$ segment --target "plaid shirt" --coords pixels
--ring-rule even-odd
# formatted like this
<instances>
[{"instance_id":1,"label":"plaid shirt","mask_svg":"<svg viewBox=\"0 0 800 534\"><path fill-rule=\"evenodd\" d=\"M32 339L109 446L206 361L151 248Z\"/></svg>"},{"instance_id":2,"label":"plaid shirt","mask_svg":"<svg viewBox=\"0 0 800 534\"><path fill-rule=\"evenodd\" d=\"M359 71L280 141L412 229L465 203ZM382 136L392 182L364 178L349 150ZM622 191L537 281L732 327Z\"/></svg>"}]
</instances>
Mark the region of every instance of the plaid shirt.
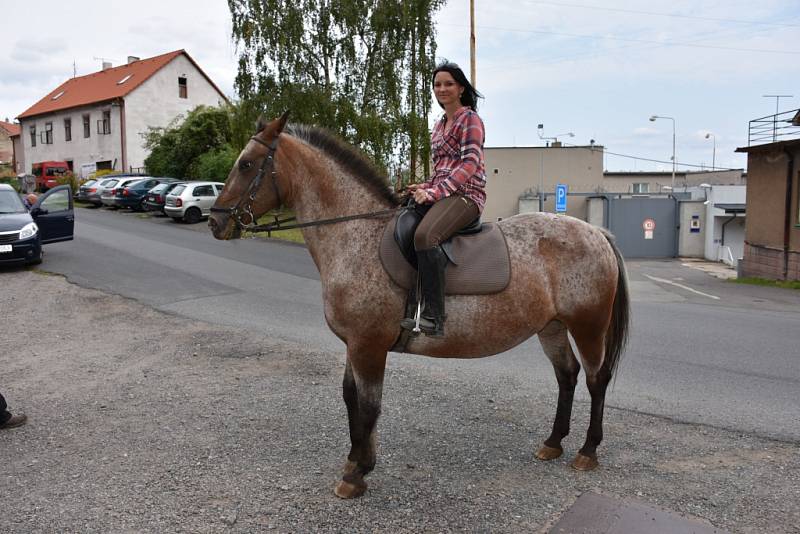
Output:
<instances>
[{"instance_id":1,"label":"plaid shirt","mask_svg":"<svg viewBox=\"0 0 800 534\"><path fill-rule=\"evenodd\" d=\"M485 172L483 146L485 138L484 125L477 113L465 106L456 112L449 130L445 132L446 116L436 123L431 138L432 155L434 166L434 175L427 181L421 184L428 195L437 201L456 193L461 194L475 202L481 213L485 204Z\"/></svg>"}]
</instances>

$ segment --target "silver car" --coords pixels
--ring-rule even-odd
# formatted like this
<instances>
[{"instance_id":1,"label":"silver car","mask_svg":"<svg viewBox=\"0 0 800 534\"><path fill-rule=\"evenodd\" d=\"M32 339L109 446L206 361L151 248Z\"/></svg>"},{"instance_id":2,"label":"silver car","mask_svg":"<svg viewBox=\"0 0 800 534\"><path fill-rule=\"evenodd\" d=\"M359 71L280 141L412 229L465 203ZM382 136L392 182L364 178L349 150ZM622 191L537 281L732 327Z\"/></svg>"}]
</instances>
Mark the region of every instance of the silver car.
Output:
<instances>
[{"instance_id":1,"label":"silver car","mask_svg":"<svg viewBox=\"0 0 800 534\"><path fill-rule=\"evenodd\" d=\"M105 206L112 207L117 206L116 197L116 191L142 179L142 176L137 177L119 178L115 183L106 185L100 196L101 204Z\"/></svg>"},{"instance_id":2,"label":"silver car","mask_svg":"<svg viewBox=\"0 0 800 534\"><path fill-rule=\"evenodd\" d=\"M183 220L188 223L195 223L210 214L210 209L225 185L217 182L188 182L177 186L166 196L164 212L175 220Z\"/></svg>"}]
</instances>

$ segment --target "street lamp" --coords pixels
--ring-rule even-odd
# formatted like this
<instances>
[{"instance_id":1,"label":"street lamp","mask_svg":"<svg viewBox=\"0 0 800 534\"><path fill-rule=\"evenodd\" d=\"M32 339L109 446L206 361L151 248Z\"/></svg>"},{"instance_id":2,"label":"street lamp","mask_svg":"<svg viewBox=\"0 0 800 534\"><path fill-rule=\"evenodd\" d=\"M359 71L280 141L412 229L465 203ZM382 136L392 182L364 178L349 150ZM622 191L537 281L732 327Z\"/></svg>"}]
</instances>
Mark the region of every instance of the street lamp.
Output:
<instances>
[{"instance_id":1,"label":"street lamp","mask_svg":"<svg viewBox=\"0 0 800 534\"><path fill-rule=\"evenodd\" d=\"M672 138L673 142L672 161L672 181L671 186L674 194L675 180L675 171L676 161L675 150L676 146L675 123L675 119L671 117L664 116L652 115L649 119L652 123L658 119L668 119L672 121L673 130L673 134Z\"/></svg>"},{"instance_id":2,"label":"street lamp","mask_svg":"<svg viewBox=\"0 0 800 534\"><path fill-rule=\"evenodd\" d=\"M705 135L705 139L712 138L713 143L712 162L712 171L716 170L715 169L715 155L716 147L715 136L713 133L709 132Z\"/></svg>"}]
</instances>

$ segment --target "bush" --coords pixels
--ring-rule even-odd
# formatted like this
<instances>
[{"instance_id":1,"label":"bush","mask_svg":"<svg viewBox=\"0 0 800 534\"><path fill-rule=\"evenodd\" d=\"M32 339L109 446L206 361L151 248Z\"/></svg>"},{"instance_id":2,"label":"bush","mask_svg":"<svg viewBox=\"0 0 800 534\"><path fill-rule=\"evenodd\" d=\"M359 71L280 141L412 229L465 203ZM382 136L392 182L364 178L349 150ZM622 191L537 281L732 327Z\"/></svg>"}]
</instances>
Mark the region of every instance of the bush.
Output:
<instances>
[{"instance_id":1,"label":"bush","mask_svg":"<svg viewBox=\"0 0 800 534\"><path fill-rule=\"evenodd\" d=\"M13 187L18 193L20 190L20 183L17 177L0 176L0 183L5 183Z\"/></svg>"},{"instance_id":2,"label":"bush","mask_svg":"<svg viewBox=\"0 0 800 534\"><path fill-rule=\"evenodd\" d=\"M58 177L57 181L58 185L70 185L73 195L77 193L79 185L80 185L79 180L73 173L69 172L62 176Z\"/></svg>"},{"instance_id":3,"label":"bush","mask_svg":"<svg viewBox=\"0 0 800 534\"><path fill-rule=\"evenodd\" d=\"M190 168L190 174L200 180L211 181L225 181L239 154L228 144L202 154L195 159Z\"/></svg>"}]
</instances>

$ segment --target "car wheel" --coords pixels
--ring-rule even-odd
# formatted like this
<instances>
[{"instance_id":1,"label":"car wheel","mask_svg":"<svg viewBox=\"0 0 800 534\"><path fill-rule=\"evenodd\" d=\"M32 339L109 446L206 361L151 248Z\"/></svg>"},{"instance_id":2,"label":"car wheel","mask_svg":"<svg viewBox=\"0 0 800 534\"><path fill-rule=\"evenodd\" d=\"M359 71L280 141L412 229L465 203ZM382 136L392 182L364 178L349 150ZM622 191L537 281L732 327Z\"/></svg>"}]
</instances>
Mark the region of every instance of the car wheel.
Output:
<instances>
[{"instance_id":1,"label":"car wheel","mask_svg":"<svg viewBox=\"0 0 800 534\"><path fill-rule=\"evenodd\" d=\"M191 207L186 210L183 218L186 223L193 224L199 222L202 216L201 211L195 207Z\"/></svg>"}]
</instances>

